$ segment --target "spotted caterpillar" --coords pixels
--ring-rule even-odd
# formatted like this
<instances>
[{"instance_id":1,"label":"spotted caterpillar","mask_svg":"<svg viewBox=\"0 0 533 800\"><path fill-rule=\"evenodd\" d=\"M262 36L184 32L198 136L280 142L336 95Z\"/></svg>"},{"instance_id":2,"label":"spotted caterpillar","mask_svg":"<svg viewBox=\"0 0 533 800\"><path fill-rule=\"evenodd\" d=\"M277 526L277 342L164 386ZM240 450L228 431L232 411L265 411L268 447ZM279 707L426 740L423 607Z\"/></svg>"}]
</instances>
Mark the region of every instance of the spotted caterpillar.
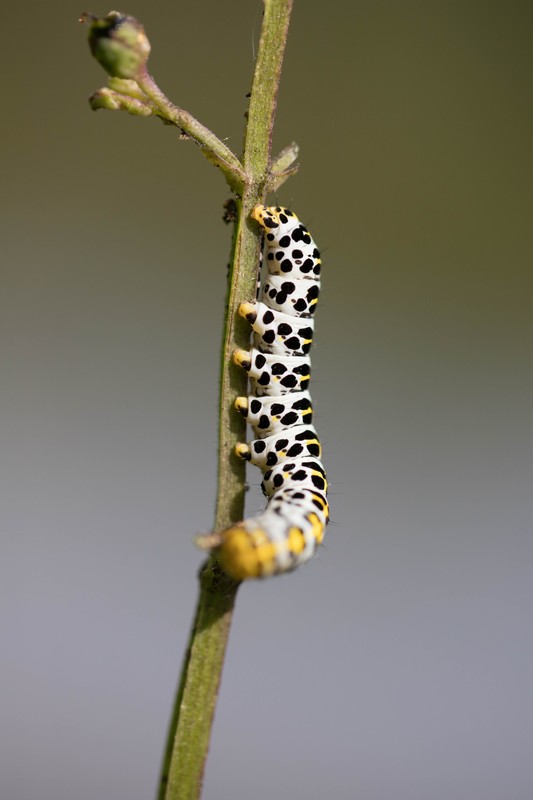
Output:
<instances>
[{"instance_id":1,"label":"spotted caterpillar","mask_svg":"<svg viewBox=\"0 0 533 800\"><path fill-rule=\"evenodd\" d=\"M238 313L252 325L252 346L250 352L239 349L234 352L234 362L248 372L250 396L236 398L235 408L247 419L257 438L250 442L237 444L235 453L263 470L262 489L269 501L263 512L228 528L218 535L217 557L224 570L237 580L264 577L290 571L309 559L322 541L329 514L326 476L321 460L321 446L312 423L312 403L308 388L310 377L310 351L313 335L313 318L320 290L320 254L310 234L289 209L257 205L251 215L265 230L267 274L258 292L258 301L241 303Z\"/></svg>"}]
</instances>

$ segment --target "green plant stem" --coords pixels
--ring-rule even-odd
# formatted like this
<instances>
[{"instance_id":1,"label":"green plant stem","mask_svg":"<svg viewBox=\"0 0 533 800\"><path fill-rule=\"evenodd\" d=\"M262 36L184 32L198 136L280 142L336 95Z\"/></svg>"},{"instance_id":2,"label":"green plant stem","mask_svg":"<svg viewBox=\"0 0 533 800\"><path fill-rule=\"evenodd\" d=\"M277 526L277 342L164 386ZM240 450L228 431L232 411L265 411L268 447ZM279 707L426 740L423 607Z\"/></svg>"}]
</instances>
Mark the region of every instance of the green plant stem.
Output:
<instances>
[{"instance_id":1,"label":"green plant stem","mask_svg":"<svg viewBox=\"0 0 533 800\"><path fill-rule=\"evenodd\" d=\"M271 151L272 137L277 101L279 83L293 0L264 0L264 15L261 36L255 68L249 107L248 122L245 133L243 160L244 169L251 180L258 180L260 193L264 192Z\"/></svg>"},{"instance_id":2,"label":"green plant stem","mask_svg":"<svg viewBox=\"0 0 533 800\"><path fill-rule=\"evenodd\" d=\"M244 142L243 162L245 174L233 239L230 279L221 360L219 423L218 495L215 517L215 530L220 530L243 518L245 465L233 455L235 443L245 438L245 421L232 409L235 396L248 393L246 374L233 365L231 356L235 347L249 347L249 326L236 314L239 303L254 297L259 251L258 230L250 220L250 212L257 203L263 202L267 185L272 135L279 81L293 0L264 0L264 17L255 70ZM200 590L196 614L182 671L164 757L158 796L159 800L196 800L200 797L203 774L234 603L239 584L224 575L212 556L200 571ZM148 94L146 83L140 82L141 88Z\"/></svg>"}]
</instances>

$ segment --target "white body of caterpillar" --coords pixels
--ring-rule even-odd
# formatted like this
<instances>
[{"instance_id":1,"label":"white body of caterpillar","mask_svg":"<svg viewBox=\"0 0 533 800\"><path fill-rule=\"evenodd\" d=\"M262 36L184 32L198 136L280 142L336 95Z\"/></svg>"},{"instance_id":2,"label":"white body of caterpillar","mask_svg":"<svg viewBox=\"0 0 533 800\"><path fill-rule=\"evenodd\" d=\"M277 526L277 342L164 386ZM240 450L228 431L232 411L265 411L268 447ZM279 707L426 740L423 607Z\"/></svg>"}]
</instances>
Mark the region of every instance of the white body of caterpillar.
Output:
<instances>
[{"instance_id":1,"label":"white body of caterpillar","mask_svg":"<svg viewBox=\"0 0 533 800\"><path fill-rule=\"evenodd\" d=\"M310 234L293 213L286 208L257 205L251 215L265 230L267 275L263 279L257 302L240 304L239 312L253 327L251 351L236 350L233 361L248 372L250 381L250 396L236 399L236 409L246 417L257 438L250 442L237 444L236 455L250 461L263 471L262 489L269 501L262 513L236 524L217 534L217 557L224 570L237 580L264 577L290 571L310 558L322 541L329 514L326 476L321 460L321 448L312 420L312 406L308 388L310 373L309 353L313 336L313 317L320 289L320 255Z\"/></svg>"}]
</instances>

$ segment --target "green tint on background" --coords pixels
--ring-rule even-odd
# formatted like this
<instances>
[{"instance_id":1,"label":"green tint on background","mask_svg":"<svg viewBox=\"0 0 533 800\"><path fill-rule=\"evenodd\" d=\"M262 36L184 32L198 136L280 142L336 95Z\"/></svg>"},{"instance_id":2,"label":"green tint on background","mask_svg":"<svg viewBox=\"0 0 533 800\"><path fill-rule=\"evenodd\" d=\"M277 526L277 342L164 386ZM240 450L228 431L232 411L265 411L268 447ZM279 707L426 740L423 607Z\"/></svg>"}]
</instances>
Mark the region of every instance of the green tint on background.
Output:
<instances>
[{"instance_id":1,"label":"green tint on background","mask_svg":"<svg viewBox=\"0 0 533 800\"><path fill-rule=\"evenodd\" d=\"M532 440L532 94L531 3L371 2L326 4L296 0L278 109L275 150L296 139L301 146L301 171L275 198L295 209L323 250L324 276L313 361L313 395L330 478L333 520L320 556L295 575L245 587L239 600L206 775L205 798L380 800L530 800L531 764ZM87 98L106 78L90 55L76 2L58 2L46 9L31 3L4 11L4 123L2 127L1 405L4 634L1 785L8 800L153 797L172 696L196 595L195 573L202 559L190 540L210 528L214 506L217 371L230 232L220 221L227 191L218 173L172 130L153 121L88 110ZM151 68L162 88L239 151L261 3L248 0L229 4L138 4L120 9L141 18L152 44ZM262 507L257 470L250 470L250 512Z\"/></svg>"}]
</instances>

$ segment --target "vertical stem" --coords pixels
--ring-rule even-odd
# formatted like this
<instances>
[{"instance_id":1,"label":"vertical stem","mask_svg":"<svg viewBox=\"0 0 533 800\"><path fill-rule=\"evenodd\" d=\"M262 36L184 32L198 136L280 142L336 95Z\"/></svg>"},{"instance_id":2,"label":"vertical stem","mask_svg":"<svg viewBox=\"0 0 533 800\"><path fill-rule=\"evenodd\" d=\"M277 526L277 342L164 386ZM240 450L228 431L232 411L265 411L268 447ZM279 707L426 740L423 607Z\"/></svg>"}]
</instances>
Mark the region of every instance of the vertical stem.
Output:
<instances>
[{"instance_id":1,"label":"vertical stem","mask_svg":"<svg viewBox=\"0 0 533 800\"><path fill-rule=\"evenodd\" d=\"M293 0L264 0L264 16L251 93L247 126L245 134L243 164L246 172L261 184L260 195L264 190L271 151L272 135L276 110L278 90Z\"/></svg>"},{"instance_id":2,"label":"vertical stem","mask_svg":"<svg viewBox=\"0 0 533 800\"><path fill-rule=\"evenodd\" d=\"M249 326L237 314L238 304L254 296L259 254L259 236L250 221L251 208L264 199L270 157L272 133L280 74L293 0L264 0L264 17L255 70L244 142L245 184L235 225L221 362L219 421L218 492L214 530L222 529L243 518L245 465L233 455L235 444L245 438L245 420L232 409L235 396L247 393L247 374L233 365L231 356L235 347L249 347ZM159 800L196 800L200 797L205 763L234 603L239 584L224 574L212 556L200 571L200 594L168 734L158 795Z\"/></svg>"}]
</instances>

